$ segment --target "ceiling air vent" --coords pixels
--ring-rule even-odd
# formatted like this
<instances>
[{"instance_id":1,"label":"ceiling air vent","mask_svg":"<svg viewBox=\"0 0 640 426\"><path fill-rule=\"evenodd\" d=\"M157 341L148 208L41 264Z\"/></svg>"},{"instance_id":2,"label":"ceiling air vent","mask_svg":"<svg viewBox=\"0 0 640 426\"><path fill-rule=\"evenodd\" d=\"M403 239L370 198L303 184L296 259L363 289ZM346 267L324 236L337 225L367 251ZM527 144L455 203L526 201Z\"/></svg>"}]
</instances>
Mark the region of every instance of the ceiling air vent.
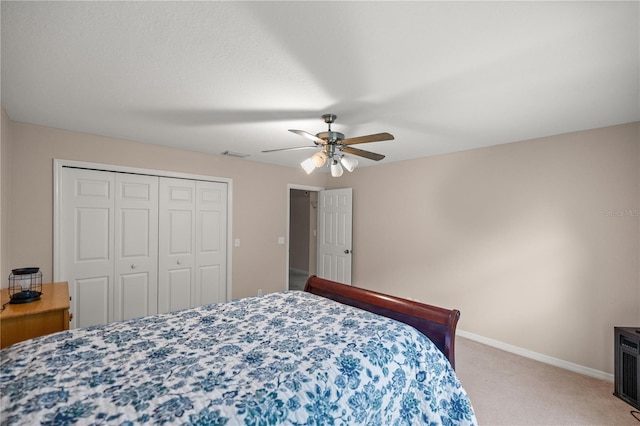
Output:
<instances>
[{"instance_id":1,"label":"ceiling air vent","mask_svg":"<svg viewBox=\"0 0 640 426\"><path fill-rule=\"evenodd\" d=\"M249 156L249 154L240 153L226 150L228 151L221 152L222 155L227 156L239 158L245 158Z\"/></svg>"}]
</instances>

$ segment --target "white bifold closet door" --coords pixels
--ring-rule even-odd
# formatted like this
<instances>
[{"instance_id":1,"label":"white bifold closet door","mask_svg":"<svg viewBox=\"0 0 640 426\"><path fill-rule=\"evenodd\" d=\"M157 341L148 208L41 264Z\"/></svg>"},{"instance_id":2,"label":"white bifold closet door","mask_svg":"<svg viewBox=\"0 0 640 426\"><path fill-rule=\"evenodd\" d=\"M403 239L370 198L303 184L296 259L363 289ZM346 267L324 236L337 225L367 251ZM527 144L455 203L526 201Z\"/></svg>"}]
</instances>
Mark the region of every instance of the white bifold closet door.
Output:
<instances>
[{"instance_id":1,"label":"white bifold closet door","mask_svg":"<svg viewBox=\"0 0 640 426\"><path fill-rule=\"evenodd\" d=\"M60 277L69 282L73 328L100 324L226 300L226 257L227 185L223 183L71 168L62 168L60 191Z\"/></svg>"},{"instance_id":2,"label":"white bifold closet door","mask_svg":"<svg viewBox=\"0 0 640 426\"><path fill-rule=\"evenodd\" d=\"M107 323L113 319L113 305L109 300L113 293L114 257L114 193L115 177L113 173L75 169L64 169L61 177L60 202L63 207L60 223L61 276L68 280L71 301L70 312L72 313L71 328Z\"/></svg>"},{"instance_id":3,"label":"white bifold closet door","mask_svg":"<svg viewBox=\"0 0 640 426\"><path fill-rule=\"evenodd\" d=\"M157 313L158 235L158 177L131 174L115 173L115 214L114 253L115 267L113 300L114 312L113 320L123 320Z\"/></svg>"},{"instance_id":4,"label":"white bifold closet door","mask_svg":"<svg viewBox=\"0 0 640 426\"><path fill-rule=\"evenodd\" d=\"M69 168L65 168L62 174L61 196L62 215L60 226L62 258L61 265L61 276L67 277L71 297L72 327L82 327L157 313L157 269L158 189L158 177Z\"/></svg>"},{"instance_id":5,"label":"white bifold closet door","mask_svg":"<svg viewBox=\"0 0 640 426\"><path fill-rule=\"evenodd\" d=\"M167 312L226 300L226 242L227 204L226 184L217 182L198 181L170 178L161 178L160 183L160 213L159 256L159 291L158 304L159 312Z\"/></svg>"}]
</instances>

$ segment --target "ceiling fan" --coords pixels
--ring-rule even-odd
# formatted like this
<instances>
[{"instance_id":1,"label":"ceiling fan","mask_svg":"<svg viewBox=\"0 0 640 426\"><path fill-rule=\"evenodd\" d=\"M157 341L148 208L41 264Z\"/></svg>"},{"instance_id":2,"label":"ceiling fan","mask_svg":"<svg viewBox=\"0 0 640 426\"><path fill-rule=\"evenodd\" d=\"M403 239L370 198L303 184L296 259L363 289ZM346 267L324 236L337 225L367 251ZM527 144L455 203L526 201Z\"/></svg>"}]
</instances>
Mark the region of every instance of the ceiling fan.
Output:
<instances>
[{"instance_id":1,"label":"ceiling fan","mask_svg":"<svg viewBox=\"0 0 640 426\"><path fill-rule=\"evenodd\" d=\"M317 152L311 157L301 163L302 168L309 174L316 168L320 168L329 162L332 176L337 177L341 176L343 172L343 165L350 173L354 170L358 163L357 159L343 156L345 153L359 156L376 161L382 160L385 156L380 154L355 148L350 146L357 144L393 140L394 136L388 133L380 133L351 138L345 138L344 134L337 132L331 130L331 125L336 120L337 116L333 114L325 114L321 116L328 125L328 131L319 133L315 135L302 130L298 130L290 129L289 131L304 137L314 142L315 146L306 146L266 150L262 151L263 153L314 148L320 147L321 151Z\"/></svg>"}]
</instances>

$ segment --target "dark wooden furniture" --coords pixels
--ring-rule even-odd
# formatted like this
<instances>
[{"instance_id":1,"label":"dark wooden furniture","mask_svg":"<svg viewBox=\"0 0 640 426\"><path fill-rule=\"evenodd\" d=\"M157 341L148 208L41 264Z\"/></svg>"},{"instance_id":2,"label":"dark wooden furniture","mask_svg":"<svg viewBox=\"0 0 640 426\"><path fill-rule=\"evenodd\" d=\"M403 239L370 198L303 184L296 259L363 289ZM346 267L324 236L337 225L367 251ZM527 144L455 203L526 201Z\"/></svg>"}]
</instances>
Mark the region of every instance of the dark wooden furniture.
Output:
<instances>
[{"instance_id":1,"label":"dark wooden furniture","mask_svg":"<svg viewBox=\"0 0 640 426\"><path fill-rule=\"evenodd\" d=\"M614 327L614 373L614 395L625 401L636 408L640 410L640 328L636 327Z\"/></svg>"},{"instance_id":2,"label":"dark wooden furniture","mask_svg":"<svg viewBox=\"0 0 640 426\"><path fill-rule=\"evenodd\" d=\"M390 318L394 319L412 326L424 334L440 349L450 362L451 366L455 369L455 330L461 313L456 309L451 310L401 298L365 289L351 286L323 279L312 275L307 281L304 290L311 293Z\"/></svg>"},{"instance_id":3,"label":"dark wooden furniture","mask_svg":"<svg viewBox=\"0 0 640 426\"><path fill-rule=\"evenodd\" d=\"M67 282L42 284L42 294L40 300L21 304L7 304L0 314L0 348L4 348L15 343L40 336L69 329L69 295ZM1 290L1 302L4 306L10 299L7 287L6 288Z\"/></svg>"}]
</instances>

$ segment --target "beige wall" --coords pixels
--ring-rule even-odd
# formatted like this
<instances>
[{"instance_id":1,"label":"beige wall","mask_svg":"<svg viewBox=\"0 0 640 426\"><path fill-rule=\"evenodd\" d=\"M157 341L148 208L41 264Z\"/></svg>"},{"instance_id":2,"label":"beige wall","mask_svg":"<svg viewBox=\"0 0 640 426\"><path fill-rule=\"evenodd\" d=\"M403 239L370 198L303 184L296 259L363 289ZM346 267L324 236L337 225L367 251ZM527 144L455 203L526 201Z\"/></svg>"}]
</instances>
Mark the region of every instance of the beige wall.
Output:
<instances>
[{"instance_id":1,"label":"beige wall","mask_svg":"<svg viewBox=\"0 0 640 426\"><path fill-rule=\"evenodd\" d=\"M3 114L2 147L2 211L10 204L10 225L2 213L2 274L8 275L9 268L31 265L41 266L46 279L52 278L52 158L78 160L233 178L233 238L241 238L241 246L233 249L233 297L256 295L258 287L268 292L284 289L286 261L285 246L277 244L277 237L286 234L287 184L354 188L354 227L353 284L462 310L461 330L604 372L613 373L613 326L640 324L640 221L636 213L640 207L640 146L638 124L611 127L404 162L361 168L338 179L315 173L309 176L298 170L260 164L254 162L171 149L11 122Z\"/></svg>"},{"instance_id":2,"label":"beige wall","mask_svg":"<svg viewBox=\"0 0 640 426\"><path fill-rule=\"evenodd\" d=\"M0 279L3 284L1 287L7 286L11 263L9 256L9 241L8 234L10 219L10 204L11 178L10 145L11 135L10 131L11 127L11 122L8 117L4 108L0 108L1 112L0 131Z\"/></svg>"},{"instance_id":3,"label":"beige wall","mask_svg":"<svg viewBox=\"0 0 640 426\"><path fill-rule=\"evenodd\" d=\"M640 138L636 123L409 161L363 168L332 181L331 185L354 188L353 284L462 310L459 329L481 336L608 373L613 373L613 326L640 326L640 217Z\"/></svg>"},{"instance_id":4,"label":"beige wall","mask_svg":"<svg viewBox=\"0 0 640 426\"><path fill-rule=\"evenodd\" d=\"M233 238L240 238L240 247L233 247L232 258L233 298L257 295L257 288L270 292L284 290L286 283L286 245L278 244L278 236L286 236L288 184L322 186L326 177L318 174L307 176L302 170L266 165L250 161L167 148L13 122L9 122L11 129L10 143L12 168L10 191L11 224L2 228L2 238L8 240L10 249L3 251L3 276L8 276L11 268L27 266L40 266L44 281L53 279L53 223L53 158L74 160L228 178L233 179ZM9 259L5 264L5 255Z\"/></svg>"}]
</instances>

